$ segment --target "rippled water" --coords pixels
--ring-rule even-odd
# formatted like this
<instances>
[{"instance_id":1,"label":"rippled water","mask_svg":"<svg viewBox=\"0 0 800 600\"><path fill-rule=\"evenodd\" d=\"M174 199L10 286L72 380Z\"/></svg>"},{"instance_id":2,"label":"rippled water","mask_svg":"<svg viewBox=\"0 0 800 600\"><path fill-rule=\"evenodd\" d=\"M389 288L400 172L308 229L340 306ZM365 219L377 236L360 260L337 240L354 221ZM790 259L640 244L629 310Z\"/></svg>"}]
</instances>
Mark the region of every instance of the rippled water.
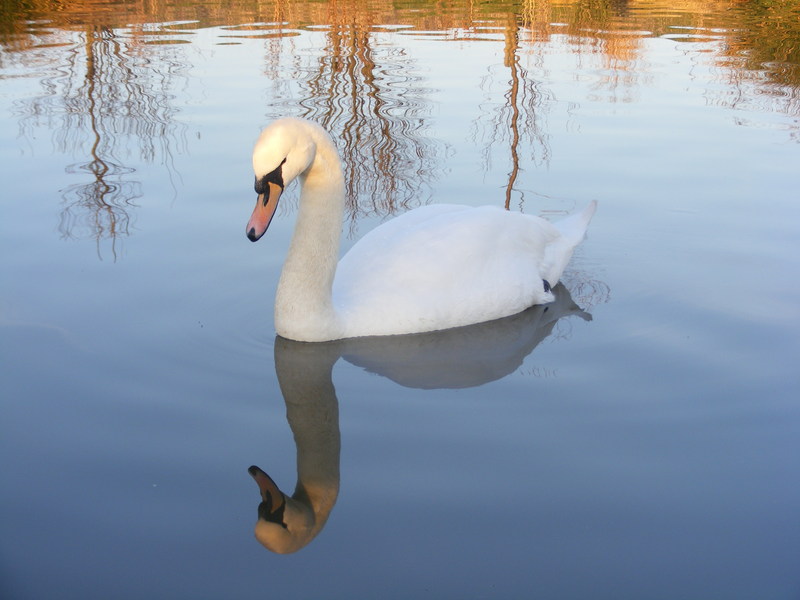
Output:
<instances>
[{"instance_id":1,"label":"rippled water","mask_svg":"<svg viewBox=\"0 0 800 600\"><path fill-rule=\"evenodd\" d=\"M4 598L235 598L266 594L294 598L576 598L796 598L800 592L800 409L798 405L800 176L800 16L792 3L719 2L506 2L437 4L200 2L189 4L34 1L0 10L0 173L3 183L0 255L2 526L0 533L0 589ZM345 248L386 217L427 202L488 203L554 218L597 199L600 208L553 304L494 324L427 336L308 345L276 340L272 322L273 295L293 224L294 206L289 201L258 245L245 239L244 227L254 202L249 152L261 126L286 113L312 118L334 133L349 181ZM259 493L246 468L253 463L263 468L288 495L297 483L316 497L316 528L268 551L253 538Z\"/></svg>"}]
</instances>

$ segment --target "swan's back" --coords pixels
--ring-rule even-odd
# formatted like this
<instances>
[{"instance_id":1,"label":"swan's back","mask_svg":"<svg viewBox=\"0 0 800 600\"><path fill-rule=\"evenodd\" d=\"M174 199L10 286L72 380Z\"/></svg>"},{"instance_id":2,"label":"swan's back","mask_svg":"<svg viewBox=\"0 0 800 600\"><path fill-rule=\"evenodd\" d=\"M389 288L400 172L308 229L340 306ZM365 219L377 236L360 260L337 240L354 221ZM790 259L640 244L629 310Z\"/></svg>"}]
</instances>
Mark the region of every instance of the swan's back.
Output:
<instances>
[{"instance_id":1,"label":"swan's back","mask_svg":"<svg viewBox=\"0 0 800 600\"><path fill-rule=\"evenodd\" d=\"M552 301L552 295L544 286L543 279L555 286L575 247L581 240L591 214L581 213L578 219L566 222L563 230L543 219L488 206L432 205L413 210L382 225L365 236L340 260L333 288L333 300L345 337L398 334L438 330L491 320L515 314L533 305Z\"/></svg>"}]
</instances>

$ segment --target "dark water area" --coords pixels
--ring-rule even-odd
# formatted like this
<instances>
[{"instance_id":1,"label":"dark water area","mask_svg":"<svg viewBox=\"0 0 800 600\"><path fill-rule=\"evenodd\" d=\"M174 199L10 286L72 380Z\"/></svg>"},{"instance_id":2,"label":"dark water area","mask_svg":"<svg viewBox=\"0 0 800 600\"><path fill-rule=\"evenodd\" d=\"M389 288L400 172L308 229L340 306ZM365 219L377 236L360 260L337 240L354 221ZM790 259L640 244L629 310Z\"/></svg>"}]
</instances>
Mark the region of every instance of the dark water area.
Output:
<instances>
[{"instance_id":1,"label":"dark water area","mask_svg":"<svg viewBox=\"0 0 800 600\"><path fill-rule=\"evenodd\" d=\"M266 594L294 598L797 598L800 594L800 377L795 364L800 353L800 194L800 12L789 2L558 2L416 3L114 2L33 0L0 8L0 207L0 595L4 598L240 598ZM275 337L273 297L295 219L297 187L291 187L266 236L254 246L243 231L254 202L251 150L262 126L283 115L304 116L329 129L342 157L348 185L343 250L390 216L427 203L490 204L555 219L597 200L599 209L560 286L556 302L497 322L428 335L303 345ZM299 485L318 500L291 504L289 518L317 523L269 550L253 537L260 497L247 467L258 464L289 497Z\"/></svg>"}]
</instances>

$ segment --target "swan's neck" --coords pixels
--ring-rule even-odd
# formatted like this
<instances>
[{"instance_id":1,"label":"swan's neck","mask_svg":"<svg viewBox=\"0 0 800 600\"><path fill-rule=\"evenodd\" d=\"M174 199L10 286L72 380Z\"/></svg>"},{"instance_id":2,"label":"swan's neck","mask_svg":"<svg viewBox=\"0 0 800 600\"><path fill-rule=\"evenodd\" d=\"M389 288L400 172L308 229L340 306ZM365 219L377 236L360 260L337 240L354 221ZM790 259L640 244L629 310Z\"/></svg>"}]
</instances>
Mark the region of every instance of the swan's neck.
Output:
<instances>
[{"instance_id":1,"label":"swan's neck","mask_svg":"<svg viewBox=\"0 0 800 600\"><path fill-rule=\"evenodd\" d=\"M278 285L275 307L275 325L279 335L299 341L323 341L340 337L338 323L332 301L332 287L337 265L344 205L344 180L338 155L331 141L321 138L316 140L317 148L315 160L301 179L301 191L296 225Z\"/></svg>"}]
</instances>

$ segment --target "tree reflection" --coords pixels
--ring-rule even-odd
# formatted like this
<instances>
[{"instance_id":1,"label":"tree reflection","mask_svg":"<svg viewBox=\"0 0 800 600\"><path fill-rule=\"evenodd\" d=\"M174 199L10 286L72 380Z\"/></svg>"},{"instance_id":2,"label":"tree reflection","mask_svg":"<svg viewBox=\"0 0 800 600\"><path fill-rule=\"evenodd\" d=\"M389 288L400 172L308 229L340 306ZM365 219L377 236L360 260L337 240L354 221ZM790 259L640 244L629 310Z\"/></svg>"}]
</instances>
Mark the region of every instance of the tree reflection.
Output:
<instances>
[{"instance_id":1,"label":"tree reflection","mask_svg":"<svg viewBox=\"0 0 800 600\"><path fill-rule=\"evenodd\" d=\"M58 152L87 156L84 160L67 167L67 172L85 179L61 190L62 202L59 230L63 238L88 238L96 241L98 254L102 258L101 241L109 240L111 253L116 260L118 241L131 233L137 200L142 195L141 183L132 177L136 170L130 164L134 161L161 162L174 177L173 154L183 147L181 126L174 119L176 110L171 104L170 89L173 79L183 71L184 62L174 56L174 49L143 44L132 35L105 25L86 25L80 33L58 32L58 39L64 44L60 52L41 51L51 60L58 58L53 75L42 79L44 94L17 104L23 136L29 134L33 127L45 125L51 132Z\"/></svg>"},{"instance_id":2,"label":"tree reflection","mask_svg":"<svg viewBox=\"0 0 800 600\"><path fill-rule=\"evenodd\" d=\"M347 210L350 222L354 225L356 216L371 215L384 216L427 201L430 185L441 169L440 160L446 152L442 143L426 135L428 107L425 88L412 60L403 48L382 41L374 28L374 14L359 3L351 1L332 4L328 16L324 51L307 67L301 67L300 84L302 91L297 114L318 123L331 133L342 158L347 186Z\"/></svg>"},{"instance_id":3,"label":"tree reflection","mask_svg":"<svg viewBox=\"0 0 800 600\"><path fill-rule=\"evenodd\" d=\"M114 255L117 241L130 233L142 187L134 177L134 161L163 162L173 176L172 156L185 145L169 91L188 65L176 46L145 43L154 30L176 35L169 23L191 22L194 29L216 26L244 29L261 25L299 30L315 27L324 31L324 51L314 55L294 54L287 66L278 60L287 47L279 31L268 32L266 78L275 83L289 72L301 89L286 87L272 102L270 118L287 112L315 120L332 133L345 164L351 224L359 214L385 216L405 207L426 202L433 182L443 170L448 148L429 133L430 95L417 64L406 51L399 36L380 30L383 25L402 25L439 34L445 44L487 28L502 32L503 66L490 68L484 82L487 89L503 80L501 95L476 122L475 137L483 140L487 169L491 152L501 144L508 147L509 170L505 184L505 205L510 208L516 193L521 208L525 196L517 183L527 161L548 162L550 155L545 118L551 95L532 75L531 63L540 64L542 42L564 41L579 58L588 55L603 61L598 88L613 101L626 101L648 71L640 67L643 39L674 35L676 31L716 33L710 57L724 80L742 93L731 96L709 89L709 101L737 108L741 103L758 103L762 109L800 115L800 10L796 3L735 0L652 0L496 0L478 3L462 0L440 3L339 0L327 3L280 0L206 0L194 4L161 0L27 0L23 3L0 3L0 66L28 62L48 71L41 96L16 104L24 135L36 124L49 127L58 150L84 156L68 171L83 180L62 190L63 206L59 228L64 237L85 237L110 241Z\"/></svg>"},{"instance_id":4,"label":"tree reflection","mask_svg":"<svg viewBox=\"0 0 800 600\"><path fill-rule=\"evenodd\" d=\"M738 97L732 100L722 97L721 102L735 107L739 104L759 104L761 109L776 110L796 116L800 115L800 5L795 2L765 2L740 2L730 16L736 21L723 48L719 62L725 69L727 82L741 91ZM755 87L755 94L745 88L745 83ZM791 133L796 140L800 140L797 128ZM773 85L764 86L765 79Z\"/></svg>"},{"instance_id":5,"label":"tree reflection","mask_svg":"<svg viewBox=\"0 0 800 600\"><path fill-rule=\"evenodd\" d=\"M530 146L531 158L534 162L547 162L551 153L543 120L550 97L522 64L520 60L520 37L524 32L524 23L521 19L509 18L503 26L504 48L503 68L507 70L508 76L502 102L489 103L491 107L487 125L482 125L480 118L476 123L476 130L485 138L484 159L488 169L492 148L499 143L508 143L510 168L505 186L504 208L510 209L512 196L515 191L520 195L518 208L522 209L524 202L524 192L516 187L517 179L522 169L521 145ZM491 87L491 68L483 84L485 88Z\"/></svg>"}]
</instances>

